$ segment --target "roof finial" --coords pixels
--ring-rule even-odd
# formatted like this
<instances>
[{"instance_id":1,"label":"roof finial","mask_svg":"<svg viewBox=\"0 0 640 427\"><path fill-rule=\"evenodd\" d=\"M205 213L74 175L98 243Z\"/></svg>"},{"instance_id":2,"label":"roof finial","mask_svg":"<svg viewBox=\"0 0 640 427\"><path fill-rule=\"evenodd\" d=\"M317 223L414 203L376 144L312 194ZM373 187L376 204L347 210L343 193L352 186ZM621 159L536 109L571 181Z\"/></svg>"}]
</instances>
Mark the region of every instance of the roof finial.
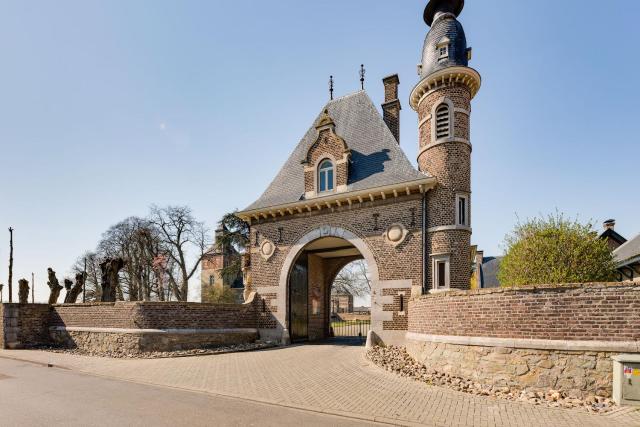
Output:
<instances>
[{"instance_id":1,"label":"roof finial","mask_svg":"<svg viewBox=\"0 0 640 427\"><path fill-rule=\"evenodd\" d=\"M330 100L333 100L334 84L333 76L331 74L329 82L330 97Z\"/></svg>"},{"instance_id":2,"label":"roof finial","mask_svg":"<svg viewBox=\"0 0 640 427\"><path fill-rule=\"evenodd\" d=\"M364 64L361 64L360 75L361 89L364 90L364 86L365 78L366 71L364 67Z\"/></svg>"}]
</instances>

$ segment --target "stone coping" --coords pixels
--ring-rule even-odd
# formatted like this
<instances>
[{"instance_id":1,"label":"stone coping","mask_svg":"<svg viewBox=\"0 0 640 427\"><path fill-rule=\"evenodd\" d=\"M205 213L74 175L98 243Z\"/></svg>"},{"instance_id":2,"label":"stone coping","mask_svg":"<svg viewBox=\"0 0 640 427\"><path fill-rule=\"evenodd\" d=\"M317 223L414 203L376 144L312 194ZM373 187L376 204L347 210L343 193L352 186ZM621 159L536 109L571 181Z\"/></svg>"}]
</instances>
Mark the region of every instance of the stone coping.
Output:
<instances>
[{"instance_id":1,"label":"stone coping","mask_svg":"<svg viewBox=\"0 0 640 427\"><path fill-rule=\"evenodd\" d=\"M432 335L412 332L407 332L405 336L407 341L415 341L441 343L458 345L492 347L550 350L571 351L619 352L628 353L640 353L640 341L580 341L558 340L506 338Z\"/></svg>"},{"instance_id":2,"label":"stone coping","mask_svg":"<svg viewBox=\"0 0 640 427\"><path fill-rule=\"evenodd\" d=\"M251 302L241 304L225 303L201 303L197 302L157 301L117 301L115 302L98 302L82 303L60 304L51 305L54 307L75 307L82 308L80 307L105 306L160 306L158 307L167 306L179 306L188 307L192 306L197 307L231 307L236 308L247 307Z\"/></svg>"},{"instance_id":3,"label":"stone coping","mask_svg":"<svg viewBox=\"0 0 640 427\"><path fill-rule=\"evenodd\" d=\"M205 329L136 329L114 328L75 327L53 326L49 328L50 331L73 332L111 333L124 334L166 334L189 335L216 334L230 334L245 333L258 334L258 328L239 328Z\"/></svg>"},{"instance_id":4,"label":"stone coping","mask_svg":"<svg viewBox=\"0 0 640 427\"><path fill-rule=\"evenodd\" d=\"M532 293L540 291L559 291L559 292L576 289L590 289L613 288L636 288L640 291L640 281L628 282L592 283L561 284L547 285L532 285L512 287L505 287L485 289L467 290L446 290L416 297L417 300L435 298L442 298L454 296L477 296L494 294L515 293L519 292Z\"/></svg>"}]
</instances>

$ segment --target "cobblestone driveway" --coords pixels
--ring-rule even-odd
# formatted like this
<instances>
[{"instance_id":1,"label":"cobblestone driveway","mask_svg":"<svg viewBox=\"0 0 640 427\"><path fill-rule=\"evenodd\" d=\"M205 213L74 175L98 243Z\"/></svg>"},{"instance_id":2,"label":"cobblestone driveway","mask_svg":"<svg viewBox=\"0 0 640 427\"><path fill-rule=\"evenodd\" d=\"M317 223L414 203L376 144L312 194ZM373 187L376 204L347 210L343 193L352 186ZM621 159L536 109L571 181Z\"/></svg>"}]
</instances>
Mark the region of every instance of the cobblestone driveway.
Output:
<instances>
[{"instance_id":1,"label":"cobblestone driveway","mask_svg":"<svg viewBox=\"0 0 640 427\"><path fill-rule=\"evenodd\" d=\"M582 411L549 408L470 395L442 388L429 386L396 376L380 369L365 360L363 347L327 343L316 345L295 346L264 351L210 356L167 359L141 360L110 359L31 351L0 351L0 356L51 364L93 374L137 382L180 388L353 417L406 424L415 423L442 426L640 426L640 412L624 408L606 416L592 415Z\"/></svg>"}]
</instances>

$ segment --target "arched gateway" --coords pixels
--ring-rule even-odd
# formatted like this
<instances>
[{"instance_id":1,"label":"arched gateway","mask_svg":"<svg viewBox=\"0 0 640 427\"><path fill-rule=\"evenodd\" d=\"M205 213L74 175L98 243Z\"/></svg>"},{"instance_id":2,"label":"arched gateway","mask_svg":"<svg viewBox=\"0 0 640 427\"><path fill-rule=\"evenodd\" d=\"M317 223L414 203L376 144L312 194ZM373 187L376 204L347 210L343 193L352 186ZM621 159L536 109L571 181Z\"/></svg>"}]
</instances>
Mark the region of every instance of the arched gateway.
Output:
<instances>
[{"instance_id":1,"label":"arched gateway","mask_svg":"<svg viewBox=\"0 0 640 427\"><path fill-rule=\"evenodd\" d=\"M308 263L321 262L304 254L319 250L336 255L340 242L349 242L351 254L366 258L373 275L372 310L372 330L386 343L403 343L408 325L408 301L411 296L451 289L469 289L471 273L471 162L470 121L472 100L480 86L480 74L467 66L471 55L461 24L455 19L465 2L455 0L432 0L425 10L425 20L432 28L425 40L419 82L411 92L410 105L417 112L419 132L417 170L400 149L400 102L398 98L399 76L393 75L383 79L385 97L381 114L364 90L328 102L275 178L260 198L239 214L251 227L251 286L263 300L259 323L261 336L288 341L289 328L294 324L301 327L293 333L321 339L325 334L314 326L314 316L325 315L323 287L315 286L313 274L327 275L328 267L314 268ZM292 273L294 281L311 283L304 291L312 293L300 296L308 305L301 304L300 310L309 312L305 330L292 303L290 288Z\"/></svg>"},{"instance_id":2,"label":"arched gateway","mask_svg":"<svg viewBox=\"0 0 640 427\"><path fill-rule=\"evenodd\" d=\"M286 306L284 326L288 329L290 339L294 341L302 339L312 340L325 338L329 336L330 296L331 286L338 272L350 262L363 258L367 264L372 285L372 302L375 299L379 277L377 264L373 253L363 239L352 232L339 227L323 226L310 231L291 247L281 269L279 289L287 289L286 295L281 295L281 306Z\"/></svg>"}]
</instances>

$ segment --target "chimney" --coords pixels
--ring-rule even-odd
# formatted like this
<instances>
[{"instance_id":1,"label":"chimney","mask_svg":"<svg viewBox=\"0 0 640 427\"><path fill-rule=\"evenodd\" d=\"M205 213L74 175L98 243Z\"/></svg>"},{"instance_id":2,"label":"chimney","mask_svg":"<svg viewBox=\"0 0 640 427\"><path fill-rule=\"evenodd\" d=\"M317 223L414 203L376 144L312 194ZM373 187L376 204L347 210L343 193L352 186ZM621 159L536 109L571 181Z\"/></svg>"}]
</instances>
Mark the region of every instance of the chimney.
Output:
<instances>
[{"instance_id":1,"label":"chimney","mask_svg":"<svg viewBox=\"0 0 640 427\"><path fill-rule=\"evenodd\" d=\"M607 230L612 230L612 232L615 228L615 225L616 223L615 219L609 219L604 222L604 229Z\"/></svg>"},{"instance_id":2,"label":"chimney","mask_svg":"<svg viewBox=\"0 0 640 427\"><path fill-rule=\"evenodd\" d=\"M382 104L383 116L385 122L398 143L400 143L400 117L401 105L398 96L398 87L400 83L398 75L394 74L383 79L385 98L384 104Z\"/></svg>"},{"instance_id":3,"label":"chimney","mask_svg":"<svg viewBox=\"0 0 640 427\"><path fill-rule=\"evenodd\" d=\"M478 251L476 252L476 256L475 263L478 265L483 265L484 253L483 251Z\"/></svg>"}]
</instances>

